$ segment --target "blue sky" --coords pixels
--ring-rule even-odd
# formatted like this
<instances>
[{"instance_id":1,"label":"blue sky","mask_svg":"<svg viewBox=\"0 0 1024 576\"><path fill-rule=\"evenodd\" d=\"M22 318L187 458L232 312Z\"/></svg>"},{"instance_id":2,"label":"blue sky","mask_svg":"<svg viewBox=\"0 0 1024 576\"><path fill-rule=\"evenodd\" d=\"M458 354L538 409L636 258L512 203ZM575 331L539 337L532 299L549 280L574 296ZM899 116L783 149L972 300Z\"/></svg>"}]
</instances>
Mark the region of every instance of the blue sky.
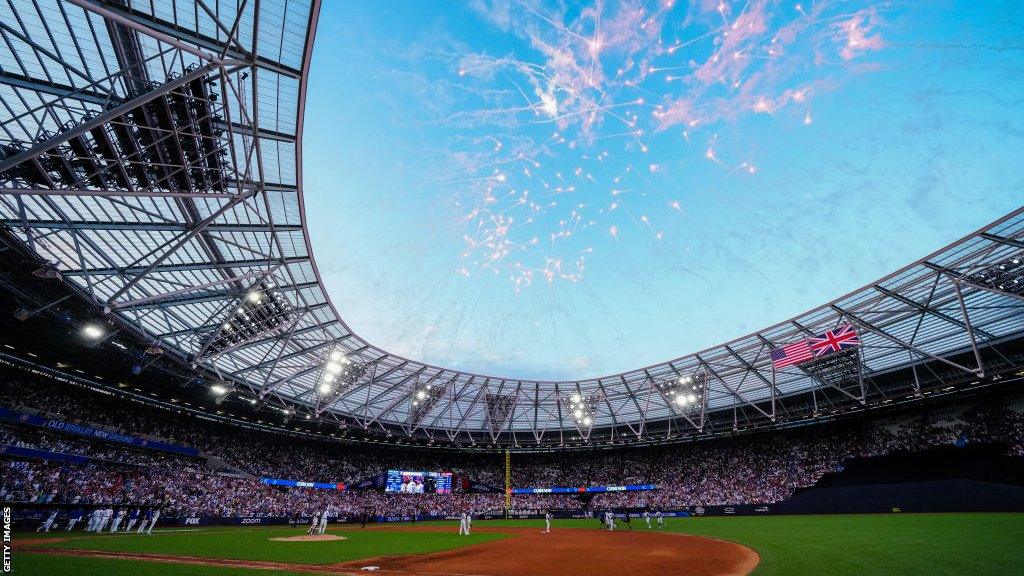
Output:
<instances>
[{"instance_id":1,"label":"blue sky","mask_svg":"<svg viewBox=\"0 0 1024 576\"><path fill-rule=\"evenodd\" d=\"M333 300L351 329L372 343L402 356L445 366L515 378L572 379L610 374L683 355L773 324L885 275L1008 212L1024 198L1024 8L1013 2L665 2L569 3L479 0L468 2L328 2L323 6L311 69L304 146L305 201L315 256Z\"/></svg>"}]
</instances>

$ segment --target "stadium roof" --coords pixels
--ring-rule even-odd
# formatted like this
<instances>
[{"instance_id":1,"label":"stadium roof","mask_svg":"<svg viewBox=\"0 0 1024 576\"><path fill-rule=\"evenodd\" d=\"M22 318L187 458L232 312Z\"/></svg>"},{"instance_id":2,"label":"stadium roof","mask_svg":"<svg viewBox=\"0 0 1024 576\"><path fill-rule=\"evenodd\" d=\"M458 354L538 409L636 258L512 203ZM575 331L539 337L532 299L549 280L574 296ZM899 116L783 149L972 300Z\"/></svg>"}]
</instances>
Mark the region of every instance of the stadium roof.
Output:
<instances>
[{"instance_id":1,"label":"stadium roof","mask_svg":"<svg viewBox=\"0 0 1024 576\"><path fill-rule=\"evenodd\" d=\"M773 421L791 410L786 401L813 391L861 403L882 391L873 381L894 369L930 370L937 365L976 379L1014 364L996 346L1024 332L1024 207L885 278L775 326L702 351L624 373L580 381L530 381L449 370L387 353L353 334L328 299L312 255L303 212L301 159L305 84L320 4L314 0L201 0L195 3L165 1L15 0L0 7L0 223L43 261L38 274L62 277L123 324L175 356L217 375L241 394L364 429L457 442L544 443L601 436L640 439L651 433L699 431L711 415L729 412L733 418ZM856 327L863 345L805 365L772 370L771 350L848 323Z\"/></svg>"}]
</instances>

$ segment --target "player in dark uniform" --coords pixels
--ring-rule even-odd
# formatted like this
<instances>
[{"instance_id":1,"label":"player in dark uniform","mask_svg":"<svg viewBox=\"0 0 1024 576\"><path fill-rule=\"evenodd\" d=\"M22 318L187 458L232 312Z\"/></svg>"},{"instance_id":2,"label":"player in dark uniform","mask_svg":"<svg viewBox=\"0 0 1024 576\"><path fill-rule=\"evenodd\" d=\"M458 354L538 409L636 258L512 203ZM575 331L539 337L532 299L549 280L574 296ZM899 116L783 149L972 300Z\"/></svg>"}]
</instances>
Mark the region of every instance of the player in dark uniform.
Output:
<instances>
[{"instance_id":1,"label":"player in dark uniform","mask_svg":"<svg viewBox=\"0 0 1024 576\"><path fill-rule=\"evenodd\" d=\"M623 519L624 523L628 526L630 530L632 530L631 521L631 515L629 511L626 511Z\"/></svg>"}]
</instances>

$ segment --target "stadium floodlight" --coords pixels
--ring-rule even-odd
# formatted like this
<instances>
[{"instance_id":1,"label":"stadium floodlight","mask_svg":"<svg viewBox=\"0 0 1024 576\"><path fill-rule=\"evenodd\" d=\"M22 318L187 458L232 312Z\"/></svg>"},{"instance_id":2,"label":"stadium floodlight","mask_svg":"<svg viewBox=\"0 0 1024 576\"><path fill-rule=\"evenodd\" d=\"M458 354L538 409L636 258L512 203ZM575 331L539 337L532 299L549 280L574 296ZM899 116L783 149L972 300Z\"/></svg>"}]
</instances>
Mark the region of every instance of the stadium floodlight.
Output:
<instances>
[{"instance_id":1,"label":"stadium floodlight","mask_svg":"<svg viewBox=\"0 0 1024 576\"><path fill-rule=\"evenodd\" d=\"M583 419L583 424L587 426L590 426L592 423L592 419L589 417L587 417Z\"/></svg>"},{"instance_id":2,"label":"stadium floodlight","mask_svg":"<svg viewBox=\"0 0 1024 576\"><path fill-rule=\"evenodd\" d=\"M224 395L229 391L228 388L220 384L215 384L210 387L211 392L218 395Z\"/></svg>"},{"instance_id":3,"label":"stadium floodlight","mask_svg":"<svg viewBox=\"0 0 1024 576\"><path fill-rule=\"evenodd\" d=\"M319 388L319 392L324 395L328 394L334 389L329 382L326 382L321 384Z\"/></svg>"},{"instance_id":4,"label":"stadium floodlight","mask_svg":"<svg viewBox=\"0 0 1024 576\"><path fill-rule=\"evenodd\" d=\"M251 303L259 304L262 300L262 296L259 292L254 290L248 293L247 298Z\"/></svg>"},{"instance_id":5,"label":"stadium floodlight","mask_svg":"<svg viewBox=\"0 0 1024 576\"><path fill-rule=\"evenodd\" d=\"M328 362L325 367L325 370L330 374L336 374L340 372L342 368L340 363L336 362Z\"/></svg>"},{"instance_id":6,"label":"stadium floodlight","mask_svg":"<svg viewBox=\"0 0 1024 576\"><path fill-rule=\"evenodd\" d=\"M82 329L82 333L87 337L94 340L101 338L105 332L101 325L89 323Z\"/></svg>"},{"instance_id":7,"label":"stadium floodlight","mask_svg":"<svg viewBox=\"0 0 1024 576\"><path fill-rule=\"evenodd\" d=\"M421 390L416 393L416 398L421 400L425 398L427 394L424 390Z\"/></svg>"},{"instance_id":8,"label":"stadium floodlight","mask_svg":"<svg viewBox=\"0 0 1024 576\"><path fill-rule=\"evenodd\" d=\"M583 411L578 409L574 412L574 415L577 419L582 418L583 414Z\"/></svg>"},{"instance_id":9,"label":"stadium floodlight","mask_svg":"<svg viewBox=\"0 0 1024 576\"><path fill-rule=\"evenodd\" d=\"M333 362L339 362L342 360L343 356L342 352L339 350L333 350L330 354L329 359Z\"/></svg>"},{"instance_id":10,"label":"stadium floodlight","mask_svg":"<svg viewBox=\"0 0 1024 576\"><path fill-rule=\"evenodd\" d=\"M571 397L571 401L574 403L580 403L582 399L580 395L579 394L575 394Z\"/></svg>"}]
</instances>

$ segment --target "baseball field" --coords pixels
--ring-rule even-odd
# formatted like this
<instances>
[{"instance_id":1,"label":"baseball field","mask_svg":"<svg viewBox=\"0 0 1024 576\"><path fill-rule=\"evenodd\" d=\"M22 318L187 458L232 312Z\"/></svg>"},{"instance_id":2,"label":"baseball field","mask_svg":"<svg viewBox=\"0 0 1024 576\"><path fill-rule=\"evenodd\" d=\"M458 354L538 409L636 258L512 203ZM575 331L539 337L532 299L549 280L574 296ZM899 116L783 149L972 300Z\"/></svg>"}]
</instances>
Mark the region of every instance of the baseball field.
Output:
<instances>
[{"instance_id":1,"label":"baseball field","mask_svg":"<svg viewBox=\"0 0 1024 576\"><path fill-rule=\"evenodd\" d=\"M791 574L882 575L905 574L952 575L972 574L1013 575L1024 574L1024 514L896 514L877 515L669 518L663 530L650 529L640 520L633 520L631 530L621 523L615 532L600 531L596 520L555 520L550 534L542 534L542 521L477 521L472 536L458 536L455 521L411 525L336 526L327 533L337 538L323 541L279 540L303 534L305 529L244 527L160 530L152 535L119 534L15 533L13 565L14 573L87 576L168 575L244 576L298 574L432 574L440 576L563 576L725 574L786 575Z\"/></svg>"}]
</instances>

